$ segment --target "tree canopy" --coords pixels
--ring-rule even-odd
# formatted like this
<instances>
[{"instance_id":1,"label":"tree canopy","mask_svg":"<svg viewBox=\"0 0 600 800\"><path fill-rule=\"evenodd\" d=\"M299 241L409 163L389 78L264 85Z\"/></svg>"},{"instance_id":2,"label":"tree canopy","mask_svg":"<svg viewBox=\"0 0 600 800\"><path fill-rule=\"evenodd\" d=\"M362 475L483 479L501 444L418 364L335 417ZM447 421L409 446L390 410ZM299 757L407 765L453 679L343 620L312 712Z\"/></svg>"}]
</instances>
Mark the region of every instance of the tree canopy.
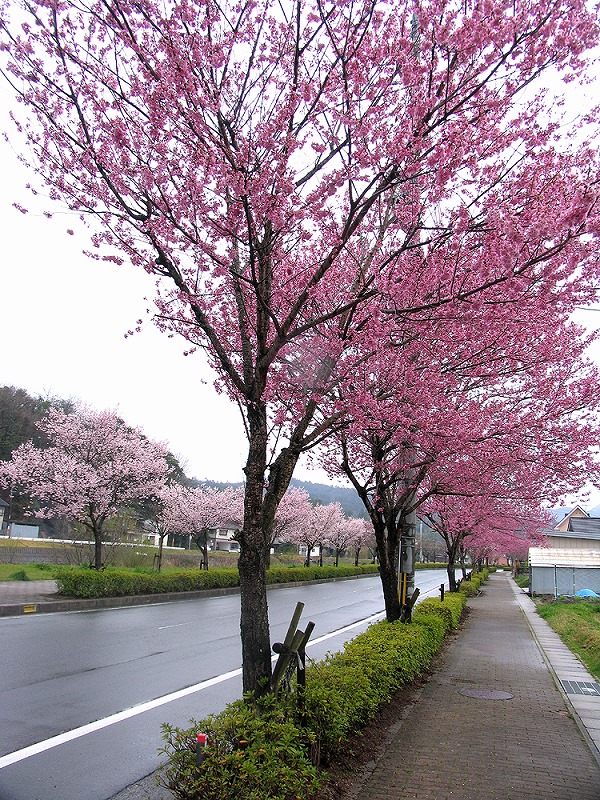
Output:
<instances>
[{"instance_id":1,"label":"tree canopy","mask_svg":"<svg viewBox=\"0 0 600 800\"><path fill-rule=\"evenodd\" d=\"M562 321L575 305L593 299L598 281L597 153L585 138L582 121L571 125L571 139L562 135L556 100L539 79L551 68L558 79L584 80L598 35L597 19L583 0L531 0L463 3L452 0L225 2L87 0L33 1L25 10L4 6L0 18L2 69L22 103L16 124L27 138L33 163L51 195L93 225L91 257L135 264L158 277L154 319L161 328L206 351L220 389L240 405L249 439L239 568L242 600L243 684L248 691L265 684L271 669L264 570L275 514L301 452L321 441L341 421L343 410L334 405L326 416L316 414L326 393L351 384L357 367L391 340L401 345L446 320L437 351L452 351L455 329L496 306L542 308ZM591 109L585 123L597 124L597 111Z\"/></svg>"},{"instance_id":2,"label":"tree canopy","mask_svg":"<svg viewBox=\"0 0 600 800\"><path fill-rule=\"evenodd\" d=\"M95 569L102 567L102 533L105 522L126 506L136 501L158 496L168 476L167 451L162 445L149 441L140 430L129 427L114 412L93 410L82 406L70 414L51 408L37 425L50 442L46 448L37 447L30 441L21 445L13 452L11 460L0 464L0 481L4 487L15 485L37 501L36 513L41 516L65 515L81 522L93 534L95 546Z\"/></svg>"}]
</instances>

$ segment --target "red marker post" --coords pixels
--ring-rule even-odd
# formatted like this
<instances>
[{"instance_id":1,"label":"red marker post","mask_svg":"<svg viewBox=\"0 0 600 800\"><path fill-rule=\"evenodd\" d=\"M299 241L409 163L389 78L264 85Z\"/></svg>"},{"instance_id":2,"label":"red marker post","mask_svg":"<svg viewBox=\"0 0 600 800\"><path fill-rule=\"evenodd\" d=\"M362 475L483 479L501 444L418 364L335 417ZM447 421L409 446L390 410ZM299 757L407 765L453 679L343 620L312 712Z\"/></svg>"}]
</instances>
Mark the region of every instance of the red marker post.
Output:
<instances>
[{"instance_id":1,"label":"red marker post","mask_svg":"<svg viewBox=\"0 0 600 800\"><path fill-rule=\"evenodd\" d=\"M203 733L199 733L197 736L196 751L196 767L201 770L205 756L205 749L207 741L207 735Z\"/></svg>"}]
</instances>

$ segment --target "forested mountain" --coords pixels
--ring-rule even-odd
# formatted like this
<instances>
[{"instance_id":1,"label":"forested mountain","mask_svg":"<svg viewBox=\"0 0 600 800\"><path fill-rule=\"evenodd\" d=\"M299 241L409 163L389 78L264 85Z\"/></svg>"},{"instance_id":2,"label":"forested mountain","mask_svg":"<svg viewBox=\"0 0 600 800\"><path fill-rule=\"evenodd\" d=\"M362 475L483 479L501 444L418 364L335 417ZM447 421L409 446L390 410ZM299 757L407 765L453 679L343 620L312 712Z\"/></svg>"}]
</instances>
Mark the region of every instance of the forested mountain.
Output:
<instances>
[{"instance_id":1,"label":"forested mountain","mask_svg":"<svg viewBox=\"0 0 600 800\"><path fill-rule=\"evenodd\" d=\"M345 514L352 517L367 518L366 512L363 505L354 489L350 487L335 486L292 479L291 486L301 488L308 492L311 501L315 504L319 503L325 505L335 502L339 502ZM226 483L207 480L198 480L194 479L191 484L210 486L221 490L229 486L238 487L242 485L241 483Z\"/></svg>"}]
</instances>

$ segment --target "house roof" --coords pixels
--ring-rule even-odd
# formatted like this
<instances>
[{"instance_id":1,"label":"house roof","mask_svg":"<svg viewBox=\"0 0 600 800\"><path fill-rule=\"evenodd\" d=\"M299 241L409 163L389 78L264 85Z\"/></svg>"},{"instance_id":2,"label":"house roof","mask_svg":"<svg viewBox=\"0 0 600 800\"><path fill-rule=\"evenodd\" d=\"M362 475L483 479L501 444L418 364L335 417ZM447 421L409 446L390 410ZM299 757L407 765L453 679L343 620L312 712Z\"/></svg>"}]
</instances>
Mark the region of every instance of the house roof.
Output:
<instances>
[{"instance_id":1,"label":"house roof","mask_svg":"<svg viewBox=\"0 0 600 800\"><path fill-rule=\"evenodd\" d=\"M585 517L589 516L585 509L579 505L568 507L567 506L550 509L548 511L553 517L555 521L555 527L557 527L566 520L570 519L573 515L577 516L581 515Z\"/></svg>"},{"instance_id":2,"label":"house roof","mask_svg":"<svg viewBox=\"0 0 600 800\"><path fill-rule=\"evenodd\" d=\"M553 566L600 567L600 550L566 549L533 547L529 549L529 562L530 566Z\"/></svg>"},{"instance_id":3,"label":"house roof","mask_svg":"<svg viewBox=\"0 0 600 800\"><path fill-rule=\"evenodd\" d=\"M577 534L579 538L585 538L600 539L600 518L571 518L569 521L569 530L562 533L572 533Z\"/></svg>"},{"instance_id":4,"label":"house roof","mask_svg":"<svg viewBox=\"0 0 600 800\"><path fill-rule=\"evenodd\" d=\"M566 517L573 511L574 511L575 507L558 507L547 510L554 518L556 523L558 523Z\"/></svg>"}]
</instances>

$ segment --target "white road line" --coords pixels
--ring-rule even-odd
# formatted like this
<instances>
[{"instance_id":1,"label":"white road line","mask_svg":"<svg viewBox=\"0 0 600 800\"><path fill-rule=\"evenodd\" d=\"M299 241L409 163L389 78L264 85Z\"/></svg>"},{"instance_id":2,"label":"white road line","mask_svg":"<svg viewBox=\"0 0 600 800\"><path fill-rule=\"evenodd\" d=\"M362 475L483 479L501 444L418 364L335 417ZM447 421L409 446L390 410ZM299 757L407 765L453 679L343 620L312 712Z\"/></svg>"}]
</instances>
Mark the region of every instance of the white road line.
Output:
<instances>
[{"instance_id":1,"label":"white road line","mask_svg":"<svg viewBox=\"0 0 600 800\"><path fill-rule=\"evenodd\" d=\"M192 624L191 622L186 622L188 623L183 623L167 625L158 627L158 630L170 629L171 628L186 626Z\"/></svg>"},{"instance_id":2,"label":"white road line","mask_svg":"<svg viewBox=\"0 0 600 800\"><path fill-rule=\"evenodd\" d=\"M151 710L241 675L242 671L240 668L222 674L185 688L109 716L103 719L87 724L14 752L0 757L0 769L4 768L38 754L136 716ZM307 647L313 646L362 626L367 625L379 619L385 614L383 610L366 618L309 641ZM423 592L424 594L434 590L430 589Z\"/></svg>"},{"instance_id":3,"label":"white road line","mask_svg":"<svg viewBox=\"0 0 600 800\"><path fill-rule=\"evenodd\" d=\"M18 762L102 729L126 720L151 710L241 675L242 671L240 668L222 674L185 688L114 714L102 719L71 730L4 756L0 757L0 769L4 768ZM310 646L342 634L357 627L367 624L381 616L382 612L320 637L308 643Z\"/></svg>"},{"instance_id":4,"label":"white road line","mask_svg":"<svg viewBox=\"0 0 600 800\"><path fill-rule=\"evenodd\" d=\"M242 669L236 669L196 684L117 713L103 719L93 722L14 752L0 757L0 769L68 742L123 721L212 686L241 675Z\"/></svg>"}]
</instances>

